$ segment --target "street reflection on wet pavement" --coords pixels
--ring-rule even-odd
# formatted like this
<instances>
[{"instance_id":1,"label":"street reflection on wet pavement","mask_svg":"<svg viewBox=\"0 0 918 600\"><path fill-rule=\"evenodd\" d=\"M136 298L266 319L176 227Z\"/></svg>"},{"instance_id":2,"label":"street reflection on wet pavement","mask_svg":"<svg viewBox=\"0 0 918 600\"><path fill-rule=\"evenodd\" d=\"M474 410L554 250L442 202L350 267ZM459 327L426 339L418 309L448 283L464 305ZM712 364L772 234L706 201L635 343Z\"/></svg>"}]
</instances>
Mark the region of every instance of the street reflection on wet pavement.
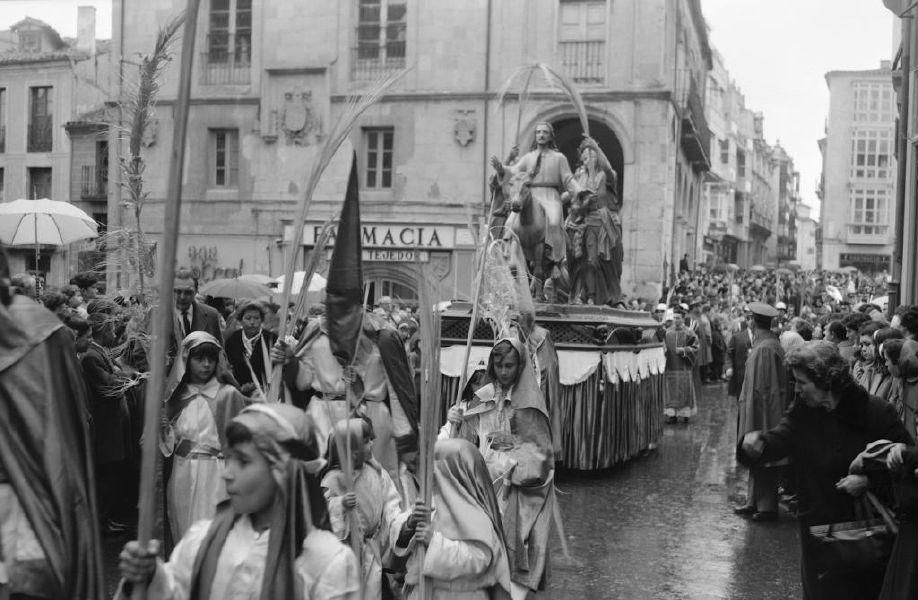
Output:
<instances>
[{"instance_id":1,"label":"street reflection on wet pavement","mask_svg":"<svg viewBox=\"0 0 918 600\"><path fill-rule=\"evenodd\" d=\"M746 471L735 464L736 401L726 395L725 385L707 385L697 413L688 424L667 424L656 451L601 473L560 473L557 482L561 512L572 559L563 558L557 537L553 537L551 582L548 589L537 597L557 599L691 600L702 599L760 600L800 598L798 546L795 519L783 510L779 522L758 524L734 515L731 510L745 498Z\"/></svg>"}]
</instances>

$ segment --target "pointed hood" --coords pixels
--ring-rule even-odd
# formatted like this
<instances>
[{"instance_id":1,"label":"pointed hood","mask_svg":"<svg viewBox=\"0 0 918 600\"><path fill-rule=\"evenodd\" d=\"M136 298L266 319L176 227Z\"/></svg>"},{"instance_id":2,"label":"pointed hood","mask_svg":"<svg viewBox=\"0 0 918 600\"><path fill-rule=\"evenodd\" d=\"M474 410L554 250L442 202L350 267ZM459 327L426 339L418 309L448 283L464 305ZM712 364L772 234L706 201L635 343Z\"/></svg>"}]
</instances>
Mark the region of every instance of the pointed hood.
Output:
<instances>
[{"instance_id":1,"label":"pointed hood","mask_svg":"<svg viewBox=\"0 0 918 600\"><path fill-rule=\"evenodd\" d=\"M331 259L326 289L326 317L328 334L332 352L343 364L349 364L353 359L362 321L363 299L362 244L361 240L362 232L359 205L356 152L353 158L348 185Z\"/></svg>"}]
</instances>

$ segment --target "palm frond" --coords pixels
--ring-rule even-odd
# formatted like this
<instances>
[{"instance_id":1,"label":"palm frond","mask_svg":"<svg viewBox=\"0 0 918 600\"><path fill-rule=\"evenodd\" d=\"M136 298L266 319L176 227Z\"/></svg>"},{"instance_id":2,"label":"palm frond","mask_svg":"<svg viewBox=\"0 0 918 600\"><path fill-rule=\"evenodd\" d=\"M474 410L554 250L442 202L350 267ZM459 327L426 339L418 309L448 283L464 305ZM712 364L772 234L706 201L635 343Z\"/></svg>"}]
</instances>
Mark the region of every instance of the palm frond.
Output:
<instances>
[{"instance_id":1,"label":"palm frond","mask_svg":"<svg viewBox=\"0 0 918 600\"><path fill-rule=\"evenodd\" d=\"M550 83L564 92L574 105L577 111L584 133L589 135L589 129L588 118L586 107L580 94L573 81L563 73L554 69L545 63L538 63L537 65Z\"/></svg>"},{"instance_id":2,"label":"palm frond","mask_svg":"<svg viewBox=\"0 0 918 600\"><path fill-rule=\"evenodd\" d=\"M509 93L516 87L517 81L522 81L522 86L517 93L519 103L517 120L516 143L519 143L519 135L522 118L530 93L534 75L537 71L543 76L545 84L563 93L573 103L585 134L589 134L588 116L585 104L574 82L563 73L544 63L536 63L517 68L504 82L498 90L497 99L497 107L502 109Z\"/></svg>"},{"instance_id":3,"label":"palm frond","mask_svg":"<svg viewBox=\"0 0 918 600\"><path fill-rule=\"evenodd\" d=\"M295 225L293 238L295 242L290 245L292 254L286 262L287 268L284 288L282 293L281 314L279 337L283 338L287 328L286 318L297 254L300 249L298 241L302 239L306 219L315 189L323 173L361 115L374 104L400 79L407 73L408 68L386 74L371 85L364 94L352 96L347 100L345 107L340 116L334 124L309 172L303 193L294 216Z\"/></svg>"}]
</instances>

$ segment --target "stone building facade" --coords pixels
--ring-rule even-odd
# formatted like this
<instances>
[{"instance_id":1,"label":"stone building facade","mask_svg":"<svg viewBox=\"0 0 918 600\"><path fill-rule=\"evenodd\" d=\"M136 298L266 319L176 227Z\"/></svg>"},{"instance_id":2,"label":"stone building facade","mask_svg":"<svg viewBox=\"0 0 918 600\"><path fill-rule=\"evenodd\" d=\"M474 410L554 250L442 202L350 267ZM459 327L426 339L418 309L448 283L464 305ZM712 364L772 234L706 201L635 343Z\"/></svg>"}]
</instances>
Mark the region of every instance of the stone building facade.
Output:
<instances>
[{"instance_id":1,"label":"stone building facade","mask_svg":"<svg viewBox=\"0 0 918 600\"><path fill-rule=\"evenodd\" d=\"M78 39L64 39L51 27L42 21L27 17L0 33L0 191L2 201L41 198L72 202L93 217L104 219L107 211L105 191L101 193L100 202L90 204L72 188L71 142L65 126L79 115L101 108L108 95L108 78L110 73L106 41L95 43L95 8L81 7L78 13ZM37 264L34 247L10 247L8 251L12 273L27 271L39 274L51 285L66 284L74 270L79 268L78 256L82 249L93 249L93 244L72 244L69 248L41 247Z\"/></svg>"},{"instance_id":2,"label":"stone building facade","mask_svg":"<svg viewBox=\"0 0 918 600\"><path fill-rule=\"evenodd\" d=\"M481 223L490 201L486 185L489 155L506 156L514 143L528 149L537 122L552 122L560 149L574 164L581 134L575 109L562 94L535 78L521 111L518 80L499 105L498 93L521 66L541 62L567 74L583 94L591 130L619 174L625 252L623 286L625 293L656 299L683 254L700 259L700 207L709 143L702 96L711 56L699 0L470 1L358 0L300 5L279 0L203 0L201 9L189 124L179 263L197 269L204 279L240 273L281 273L289 244L297 243L312 251L315 227L339 211L353 152L358 157L365 242L365 272L372 294L412 298L416 285L414 250L434 267L442 298L469 297L473 273L474 237L468 225ZM411 70L353 127L349 145L336 156L314 195L304 240L291 240L293 210L321 144L352 95L365 91L382 73L407 66ZM171 68L163 82L155 139L144 151L151 194L145 213L150 236L160 232L178 68ZM125 59L152 46L156 28L179 9L176 0L153 0L142 3L115 3L113 44ZM110 202L110 222L122 219L115 197Z\"/></svg>"},{"instance_id":3,"label":"stone building facade","mask_svg":"<svg viewBox=\"0 0 918 600\"><path fill-rule=\"evenodd\" d=\"M801 202L797 204L796 215L797 232L796 241L797 245L796 254L796 259L802 270L814 270L820 268L817 253L817 222L810 216L812 208L808 205Z\"/></svg>"},{"instance_id":4,"label":"stone building facade","mask_svg":"<svg viewBox=\"0 0 918 600\"><path fill-rule=\"evenodd\" d=\"M793 171L793 161L779 145L772 146L764 138L764 116L746 107L744 95L727 70L722 58L715 49L713 67L708 75L706 90L706 113L711 133L710 149L711 167L704 184L704 259L711 266L729 262L745 269L757 264L774 265L793 260L795 251L790 248L795 242L794 208L798 195L799 176Z\"/></svg>"},{"instance_id":5,"label":"stone building facade","mask_svg":"<svg viewBox=\"0 0 918 600\"><path fill-rule=\"evenodd\" d=\"M820 224L822 232L822 267L828 269L851 266L867 273L890 272L894 242L894 218L896 171L894 139L896 109L889 62L884 62L879 69L863 71L831 71L825 75L830 94L830 102L825 141L820 143L823 159Z\"/></svg>"}]
</instances>

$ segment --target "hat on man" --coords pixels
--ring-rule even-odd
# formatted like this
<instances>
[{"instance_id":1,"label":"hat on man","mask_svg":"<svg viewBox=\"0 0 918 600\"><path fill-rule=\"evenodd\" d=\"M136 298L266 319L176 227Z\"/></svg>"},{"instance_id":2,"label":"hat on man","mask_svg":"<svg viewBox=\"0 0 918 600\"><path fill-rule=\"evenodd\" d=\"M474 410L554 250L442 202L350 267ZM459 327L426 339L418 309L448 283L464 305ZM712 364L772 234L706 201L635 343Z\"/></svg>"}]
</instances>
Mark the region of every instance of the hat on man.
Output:
<instances>
[{"instance_id":1,"label":"hat on man","mask_svg":"<svg viewBox=\"0 0 918 600\"><path fill-rule=\"evenodd\" d=\"M657 304L654 310L654 312L665 312L668 308L668 306L664 303L659 303L661 304Z\"/></svg>"},{"instance_id":2,"label":"hat on man","mask_svg":"<svg viewBox=\"0 0 918 600\"><path fill-rule=\"evenodd\" d=\"M786 311L787 309L787 305L783 302L777 302L774 308L778 310L782 310Z\"/></svg>"},{"instance_id":3,"label":"hat on man","mask_svg":"<svg viewBox=\"0 0 918 600\"><path fill-rule=\"evenodd\" d=\"M751 313L756 324L765 328L770 328L772 319L778 316L779 314L778 310L767 304L760 302L754 302L749 304L747 308Z\"/></svg>"}]
</instances>

